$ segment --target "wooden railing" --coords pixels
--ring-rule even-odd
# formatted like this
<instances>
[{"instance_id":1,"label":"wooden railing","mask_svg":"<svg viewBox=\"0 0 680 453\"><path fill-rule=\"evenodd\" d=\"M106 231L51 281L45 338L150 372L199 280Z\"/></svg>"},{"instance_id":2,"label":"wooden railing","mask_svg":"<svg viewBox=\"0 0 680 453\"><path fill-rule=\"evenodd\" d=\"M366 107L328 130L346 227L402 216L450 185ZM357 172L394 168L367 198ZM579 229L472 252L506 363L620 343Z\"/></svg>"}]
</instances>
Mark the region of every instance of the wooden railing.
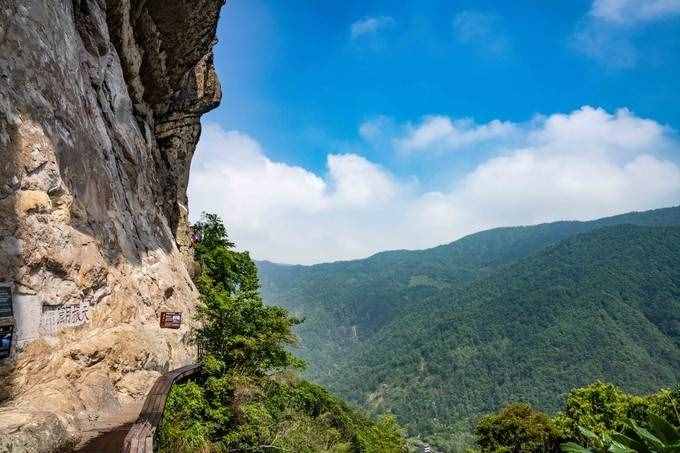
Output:
<instances>
[{"instance_id":1,"label":"wooden railing","mask_svg":"<svg viewBox=\"0 0 680 453\"><path fill-rule=\"evenodd\" d=\"M197 374L199 370L199 365L193 364L176 369L164 374L157 379L147 396L137 421L133 424L124 440L122 453L154 453L153 444L155 434L162 417L168 395L173 384L178 383L191 377Z\"/></svg>"}]
</instances>

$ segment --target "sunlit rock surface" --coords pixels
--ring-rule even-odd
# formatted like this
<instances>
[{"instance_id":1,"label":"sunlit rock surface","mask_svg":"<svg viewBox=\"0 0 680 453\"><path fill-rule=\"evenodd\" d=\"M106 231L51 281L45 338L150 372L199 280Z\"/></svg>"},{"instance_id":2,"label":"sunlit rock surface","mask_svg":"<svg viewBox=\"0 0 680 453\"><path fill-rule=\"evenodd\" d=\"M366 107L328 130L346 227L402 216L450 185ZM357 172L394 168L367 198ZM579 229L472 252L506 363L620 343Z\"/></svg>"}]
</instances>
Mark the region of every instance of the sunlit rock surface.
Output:
<instances>
[{"instance_id":1,"label":"sunlit rock surface","mask_svg":"<svg viewBox=\"0 0 680 453\"><path fill-rule=\"evenodd\" d=\"M191 159L200 133L200 115L218 105L221 92L212 61L217 20L223 0L0 0L0 282L13 283L20 346L14 359L0 364L0 451L61 451L76 441L87 426L142 398L159 373L192 361L195 353L188 341L188 322L179 330L160 329L158 319L160 311L183 311L185 321L190 319L198 296L189 276L190 260L186 190Z\"/></svg>"}]
</instances>

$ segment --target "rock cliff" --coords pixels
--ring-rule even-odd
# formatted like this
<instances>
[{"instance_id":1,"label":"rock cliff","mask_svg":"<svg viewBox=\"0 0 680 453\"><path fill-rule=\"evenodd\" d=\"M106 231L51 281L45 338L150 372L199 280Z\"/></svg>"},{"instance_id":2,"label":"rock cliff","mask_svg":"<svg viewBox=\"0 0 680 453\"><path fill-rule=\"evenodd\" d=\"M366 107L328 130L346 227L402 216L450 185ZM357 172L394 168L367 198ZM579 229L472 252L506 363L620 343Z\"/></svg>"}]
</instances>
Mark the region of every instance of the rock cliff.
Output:
<instances>
[{"instance_id":1,"label":"rock cliff","mask_svg":"<svg viewBox=\"0 0 680 453\"><path fill-rule=\"evenodd\" d=\"M212 61L216 26L223 0L0 0L0 282L13 286L16 354L0 364L0 451L63 451L95 422L142 398L160 372L191 362L195 353L188 341L188 322L179 330L159 329L160 311L183 311L185 321L190 320L197 297L188 269L190 265L186 189L191 160L200 132L200 116L220 103L220 88Z\"/></svg>"}]
</instances>

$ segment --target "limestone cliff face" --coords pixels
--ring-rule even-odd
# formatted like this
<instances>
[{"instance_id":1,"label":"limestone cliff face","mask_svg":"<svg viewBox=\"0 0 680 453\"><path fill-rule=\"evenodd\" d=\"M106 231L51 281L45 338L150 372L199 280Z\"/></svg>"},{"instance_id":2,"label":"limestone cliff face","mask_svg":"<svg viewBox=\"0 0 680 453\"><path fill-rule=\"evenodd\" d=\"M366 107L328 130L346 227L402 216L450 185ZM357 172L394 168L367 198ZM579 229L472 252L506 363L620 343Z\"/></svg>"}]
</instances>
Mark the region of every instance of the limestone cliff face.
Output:
<instances>
[{"instance_id":1,"label":"limestone cliff face","mask_svg":"<svg viewBox=\"0 0 680 453\"><path fill-rule=\"evenodd\" d=\"M0 0L0 281L14 284L14 308L20 344L14 359L0 367L0 449L53 451L59 443L76 440L87 424L141 398L159 373L193 360L194 350L187 342L188 322L179 330L159 329L159 311L183 311L185 321L190 319L198 296L189 275L186 189L191 159L200 133L200 115L218 105L221 91L212 62L217 19L224 0Z\"/></svg>"}]
</instances>

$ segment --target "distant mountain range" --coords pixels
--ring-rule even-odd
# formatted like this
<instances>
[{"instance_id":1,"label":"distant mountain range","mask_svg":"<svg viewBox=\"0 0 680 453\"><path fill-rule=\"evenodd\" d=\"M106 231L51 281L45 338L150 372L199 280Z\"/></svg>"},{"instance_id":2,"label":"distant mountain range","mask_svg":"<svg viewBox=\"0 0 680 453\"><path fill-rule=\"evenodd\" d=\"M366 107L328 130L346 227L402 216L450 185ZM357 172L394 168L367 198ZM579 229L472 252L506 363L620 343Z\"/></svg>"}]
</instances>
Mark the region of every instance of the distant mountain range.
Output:
<instances>
[{"instance_id":1,"label":"distant mountain range","mask_svg":"<svg viewBox=\"0 0 680 453\"><path fill-rule=\"evenodd\" d=\"M389 251L365 259L308 266L279 265L267 262L258 263L265 302L284 306L306 319L298 330L301 340L299 354L310 362L309 376L345 397L373 410L391 410L413 434L451 433L468 429L470 420L509 401L527 401L547 410L555 410L565 391L600 378L617 383L631 391L648 391L677 382L680 375L680 207L643 211L586 222L558 222L532 226L500 228L477 233L446 245L419 251Z\"/></svg>"}]
</instances>

